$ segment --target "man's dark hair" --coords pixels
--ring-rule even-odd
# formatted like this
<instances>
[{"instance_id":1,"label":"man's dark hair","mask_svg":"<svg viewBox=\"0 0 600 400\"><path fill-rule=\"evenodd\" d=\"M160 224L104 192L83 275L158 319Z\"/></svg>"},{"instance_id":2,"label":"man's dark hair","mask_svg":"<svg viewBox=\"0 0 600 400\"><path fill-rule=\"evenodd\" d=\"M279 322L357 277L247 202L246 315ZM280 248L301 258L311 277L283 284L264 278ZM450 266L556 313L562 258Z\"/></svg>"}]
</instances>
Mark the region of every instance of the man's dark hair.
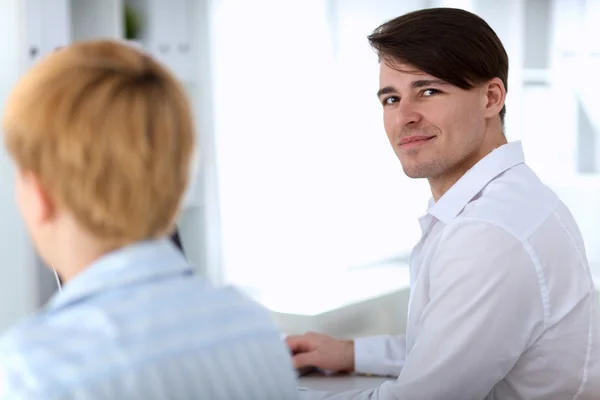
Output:
<instances>
[{"instance_id":1,"label":"man's dark hair","mask_svg":"<svg viewBox=\"0 0 600 400\"><path fill-rule=\"evenodd\" d=\"M469 89L496 77L500 78L507 91L508 66L508 56L499 38L489 25L480 17L465 10L449 8L430 8L412 12L386 22L374 30L367 38L381 60L393 67L399 63L407 64L462 89ZM503 107L499 114L503 124L507 107Z\"/></svg>"}]
</instances>

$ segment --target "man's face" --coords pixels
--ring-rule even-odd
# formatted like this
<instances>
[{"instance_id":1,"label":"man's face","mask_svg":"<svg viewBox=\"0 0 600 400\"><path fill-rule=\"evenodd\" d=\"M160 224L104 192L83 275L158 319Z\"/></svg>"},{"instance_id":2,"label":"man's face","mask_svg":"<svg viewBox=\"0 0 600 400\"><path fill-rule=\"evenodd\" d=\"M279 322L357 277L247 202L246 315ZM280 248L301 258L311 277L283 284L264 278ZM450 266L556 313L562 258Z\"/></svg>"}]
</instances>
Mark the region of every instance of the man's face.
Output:
<instances>
[{"instance_id":1,"label":"man's face","mask_svg":"<svg viewBox=\"0 0 600 400\"><path fill-rule=\"evenodd\" d=\"M485 112L487 101L486 95L482 88L476 87L470 90L464 90L417 70L407 64L396 64L393 68L382 61L380 69L380 89L377 95L383 106L384 126L389 140L402 165L404 171L410 178L440 178L476 158L484 142L486 126Z\"/></svg>"}]
</instances>

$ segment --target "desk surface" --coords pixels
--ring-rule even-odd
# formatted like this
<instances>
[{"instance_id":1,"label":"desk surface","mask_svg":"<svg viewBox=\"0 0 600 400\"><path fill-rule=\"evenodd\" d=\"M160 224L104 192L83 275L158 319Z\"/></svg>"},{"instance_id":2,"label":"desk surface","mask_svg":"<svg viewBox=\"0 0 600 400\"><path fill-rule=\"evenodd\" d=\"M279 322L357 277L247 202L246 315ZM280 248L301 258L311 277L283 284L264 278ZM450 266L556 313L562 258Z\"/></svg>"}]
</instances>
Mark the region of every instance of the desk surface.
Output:
<instances>
[{"instance_id":1,"label":"desk surface","mask_svg":"<svg viewBox=\"0 0 600 400\"><path fill-rule=\"evenodd\" d=\"M340 392L349 390L377 388L381 383L394 378L347 375L332 375L330 376L318 374L310 374L299 378L299 382L300 386L307 387L316 390L335 392Z\"/></svg>"}]
</instances>

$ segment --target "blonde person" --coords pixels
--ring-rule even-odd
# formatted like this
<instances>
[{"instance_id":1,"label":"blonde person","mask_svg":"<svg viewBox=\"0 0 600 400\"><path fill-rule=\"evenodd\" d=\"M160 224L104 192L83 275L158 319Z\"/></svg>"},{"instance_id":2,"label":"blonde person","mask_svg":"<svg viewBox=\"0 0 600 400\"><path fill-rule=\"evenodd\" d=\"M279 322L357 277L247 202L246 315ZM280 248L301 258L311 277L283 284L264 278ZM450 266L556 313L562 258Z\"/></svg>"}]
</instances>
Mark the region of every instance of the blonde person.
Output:
<instances>
[{"instance_id":1,"label":"blonde person","mask_svg":"<svg viewBox=\"0 0 600 400\"><path fill-rule=\"evenodd\" d=\"M289 353L267 311L231 288L213 288L209 282L195 275L183 256L169 240L189 178L190 162L195 145L192 115L186 94L174 77L150 57L126 45L108 41L77 42L53 54L31 69L17 84L8 101L3 122L5 144L16 165L16 189L18 204L31 238L43 260L57 270L65 287L45 308L6 333L0 341L0 399L232 399L279 400L296 398L295 377Z\"/></svg>"}]
</instances>

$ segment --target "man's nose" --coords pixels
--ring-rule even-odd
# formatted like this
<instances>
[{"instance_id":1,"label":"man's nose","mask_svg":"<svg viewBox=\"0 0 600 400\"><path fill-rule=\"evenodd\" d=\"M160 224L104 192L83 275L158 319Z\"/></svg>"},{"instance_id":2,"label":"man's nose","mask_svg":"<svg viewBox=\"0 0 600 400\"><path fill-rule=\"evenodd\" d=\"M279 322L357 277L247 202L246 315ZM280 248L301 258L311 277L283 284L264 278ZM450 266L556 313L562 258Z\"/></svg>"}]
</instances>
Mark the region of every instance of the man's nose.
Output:
<instances>
[{"instance_id":1,"label":"man's nose","mask_svg":"<svg viewBox=\"0 0 600 400\"><path fill-rule=\"evenodd\" d=\"M399 104L395 111L396 111L395 119L397 124L402 127L417 124L421 121L421 115L416 105L412 102L408 100L402 99Z\"/></svg>"}]
</instances>

